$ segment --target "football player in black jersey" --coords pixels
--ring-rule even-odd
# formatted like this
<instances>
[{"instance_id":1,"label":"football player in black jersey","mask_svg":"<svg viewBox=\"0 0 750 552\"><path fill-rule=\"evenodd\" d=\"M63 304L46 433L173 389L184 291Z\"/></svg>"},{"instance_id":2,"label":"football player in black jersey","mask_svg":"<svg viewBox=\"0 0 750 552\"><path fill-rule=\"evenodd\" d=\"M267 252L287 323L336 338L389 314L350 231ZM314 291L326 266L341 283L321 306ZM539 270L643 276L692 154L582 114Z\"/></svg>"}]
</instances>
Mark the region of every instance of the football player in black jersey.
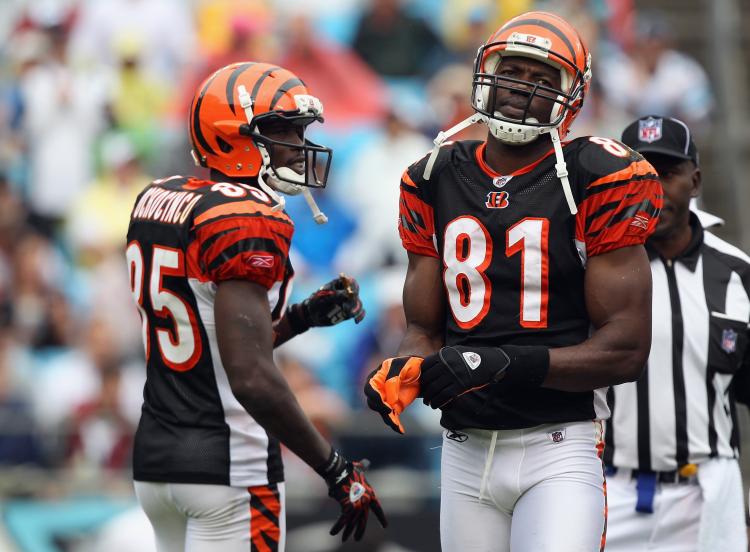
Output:
<instances>
[{"instance_id":1,"label":"football player in black jersey","mask_svg":"<svg viewBox=\"0 0 750 552\"><path fill-rule=\"evenodd\" d=\"M306 126L322 119L322 105L293 73L269 64L248 62L229 65L213 73L202 83L193 100L189 121L194 160L210 170L211 180L175 176L152 182L139 196L132 211L126 252L133 296L141 316L147 369L143 408L134 443L134 478L137 497L154 528L159 552L283 550L285 541L284 486L279 441L322 475L342 511L330 533L361 539L371 510L385 527L384 513L364 474L367 462L350 462L327 442L306 417L273 360L272 348L313 326L328 326L353 318L358 323L364 316L356 281L343 275L323 286L304 301L286 308L293 272L288 256L294 225L283 209L283 194L304 193L318 222L324 221L308 190L326 185L331 151L304 139Z\"/></svg>"},{"instance_id":2,"label":"football player in black jersey","mask_svg":"<svg viewBox=\"0 0 750 552\"><path fill-rule=\"evenodd\" d=\"M643 244L656 225L663 195L654 170L639 154L609 138L587 137L561 142L582 105L591 77L591 57L577 32L559 16L535 11L509 20L479 49L474 68L472 100L474 116L437 137L432 154L406 169L401 182L399 231L410 260L404 288L404 306L408 326L397 357L385 360L364 385L369 404L395 431L404 432L398 415L417 396L442 411L441 540L443 551L590 552L603 548L606 524L606 489L602 466L602 420L608 418L605 387L639 378L649 349L651 289L649 265ZM487 141L444 142L447 137L474 122L488 126Z\"/></svg>"}]
</instances>

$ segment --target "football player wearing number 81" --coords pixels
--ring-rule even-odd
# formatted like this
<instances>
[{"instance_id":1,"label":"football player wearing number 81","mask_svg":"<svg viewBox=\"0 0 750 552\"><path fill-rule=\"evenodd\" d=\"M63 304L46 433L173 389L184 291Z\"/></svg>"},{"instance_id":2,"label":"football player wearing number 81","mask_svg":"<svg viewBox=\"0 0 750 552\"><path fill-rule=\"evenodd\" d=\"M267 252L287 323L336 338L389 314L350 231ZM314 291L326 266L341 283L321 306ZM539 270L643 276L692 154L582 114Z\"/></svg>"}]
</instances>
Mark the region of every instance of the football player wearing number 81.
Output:
<instances>
[{"instance_id":1,"label":"football player wearing number 81","mask_svg":"<svg viewBox=\"0 0 750 552\"><path fill-rule=\"evenodd\" d=\"M588 137L562 142L583 102L591 76L591 58L577 31L559 16L531 11L508 21L479 49L474 68L472 99L474 116L437 137L434 151L405 170L401 182L399 232L409 260L403 295L408 328L397 357L385 360L368 378L365 387L368 403L394 431L404 432L398 415L419 395L430 407L441 409L444 432L441 472L441 541L444 552L593 552L603 548L606 530L606 490L602 462L602 420L607 419L606 387L639 378L650 346L651 277L644 242L655 228L663 197L655 171L639 154L609 138ZM451 134L474 122L488 127L486 141L444 142Z\"/></svg>"}]
</instances>

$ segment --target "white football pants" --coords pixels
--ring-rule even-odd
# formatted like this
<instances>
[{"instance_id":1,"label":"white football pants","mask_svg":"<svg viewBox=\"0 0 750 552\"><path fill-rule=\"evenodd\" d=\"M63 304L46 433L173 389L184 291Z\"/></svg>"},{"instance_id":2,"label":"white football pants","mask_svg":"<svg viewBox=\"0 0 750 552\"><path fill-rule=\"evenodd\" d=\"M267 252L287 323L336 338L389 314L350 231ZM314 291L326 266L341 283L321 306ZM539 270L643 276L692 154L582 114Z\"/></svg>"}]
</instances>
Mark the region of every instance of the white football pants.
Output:
<instances>
[{"instance_id":1,"label":"white football pants","mask_svg":"<svg viewBox=\"0 0 750 552\"><path fill-rule=\"evenodd\" d=\"M284 483L245 488L212 485L141 482L137 480L134 484L138 501L152 524L154 530L158 552L247 552L252 549L283 552L285 544Z\"/></svg>"},{"instance_id":2,"label":"white football pants","mask_svg":"<svg viewBox=\"0 0 750 552\"><path fill-rule=\"evenodd\" d=\"M603 447L601 421L585 421L515 430L493 431L485 430L445 431L442 448L440 533L443 552L600 552L606 523L606 491L601 454Z\"/></svg>"}]
</instances>

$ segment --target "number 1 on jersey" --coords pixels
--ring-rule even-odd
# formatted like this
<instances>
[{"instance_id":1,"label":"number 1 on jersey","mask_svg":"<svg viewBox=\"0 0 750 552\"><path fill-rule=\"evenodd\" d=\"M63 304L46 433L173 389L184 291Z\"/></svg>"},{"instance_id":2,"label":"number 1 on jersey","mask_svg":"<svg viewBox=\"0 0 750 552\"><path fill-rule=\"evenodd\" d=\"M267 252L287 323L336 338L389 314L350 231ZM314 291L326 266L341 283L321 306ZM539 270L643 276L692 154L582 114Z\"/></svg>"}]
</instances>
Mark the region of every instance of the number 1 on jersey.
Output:
<instances>
[{"instance_id":1,"label":"number 1 on jersey","mask_svg":"<svg viewBox=\"0 0 750 552\"><path fill-rule=\"evenodd\" d=\"M520 323L523 328L547 328L549 263L548 253L549 229L549 220L542 218L524 218L506 231L506 256L510 257L521 252L521 278Z\"/></svg>"},{"instance_id":2,"label":"number 1 on jersey","mask_svg":"<svg viewBox=\"0 0 750 552\"><path fill-rule=\"evenodd\" d=\"M445 269L443 277L448 294L449 303L455 322L463 329L469 329L480 323L489 311L492 289L492 284L485 273L492 259L493 249L491 235L478 219L470 216L461 216L450 222L445 228L444 241L444 259ZM508 258L521 252L520 325L525 328L545 328L548 322L548 301L549 259L548 254L549 232L549 220L544 218L524 218L506 230L506 244L505 253Z\"/></svg>"}]
</instances>

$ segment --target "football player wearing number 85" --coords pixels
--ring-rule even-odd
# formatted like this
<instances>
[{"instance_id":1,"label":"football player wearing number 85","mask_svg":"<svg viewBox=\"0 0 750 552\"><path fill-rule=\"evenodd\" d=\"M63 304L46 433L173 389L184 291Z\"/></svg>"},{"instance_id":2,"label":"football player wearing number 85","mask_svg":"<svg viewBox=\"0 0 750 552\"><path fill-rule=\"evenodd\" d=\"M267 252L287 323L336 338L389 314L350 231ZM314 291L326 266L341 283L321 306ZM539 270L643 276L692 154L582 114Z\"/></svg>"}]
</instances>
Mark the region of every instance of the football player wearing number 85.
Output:
<instances>
[{"instance_id":1,"label":"football player wearing number 85","mask_svg":"<svg viewBox=\"0 0 750 552\"><path fill-rule=\"evenodd\" d=\"M403 297L408 327L397 357L385 360L364 385L369 404L395 431L404 432L398 415L417 397L442 412L441 543L445 552L594 552L604 546L606 522L606 491L602 461L602 420L607 419L606 387L639 378L650 346L651 279L644 241L654 230L663 198L655 171L639 154L609 138L587 137L561 142L583 103L591 76L591 57L577 32L565 20L548 13L531 11L508 21L479 48L474 69L472 99L474 116L437 137L434 152L405 170L401 182L399 233L409 258ZM488 126L486 141L444 142L452 133L474 122Z\"/></svg>"},{"instance_id":2,"label":"football player wearing number 85","mask_svg":"<svg viewBox=\"0 0 750 552\"><path fill-rule=\"evenodd\" d=\"M141 316L147 371L142 414L134 441L134 478L137 497L154 528L158 552L212 552L283 551L285 543L285 495L280 449L281 442L319 473L342 510L330 533L361 539L371 511L385 527L386 520L374 492L363 474L369 462L350 462L324 439L305 415L273 360L273 348L313 326L329 326L351 319L359 323L365 315L354 279L341 274L300 303L286 307L294 273L288 257L294 226L283 208L283 194L304 193L317 221L325 222L308 189L325 186L332 150L305 140L306 126L322 120L323 106L294 74L271 64L248 62L229 65L209 76L196 91L188 120L195 162L210 169L210 180L175 176L153 182L140 193L132 212L126 254L134 300Z\"/></svg>"}]
</instances>

